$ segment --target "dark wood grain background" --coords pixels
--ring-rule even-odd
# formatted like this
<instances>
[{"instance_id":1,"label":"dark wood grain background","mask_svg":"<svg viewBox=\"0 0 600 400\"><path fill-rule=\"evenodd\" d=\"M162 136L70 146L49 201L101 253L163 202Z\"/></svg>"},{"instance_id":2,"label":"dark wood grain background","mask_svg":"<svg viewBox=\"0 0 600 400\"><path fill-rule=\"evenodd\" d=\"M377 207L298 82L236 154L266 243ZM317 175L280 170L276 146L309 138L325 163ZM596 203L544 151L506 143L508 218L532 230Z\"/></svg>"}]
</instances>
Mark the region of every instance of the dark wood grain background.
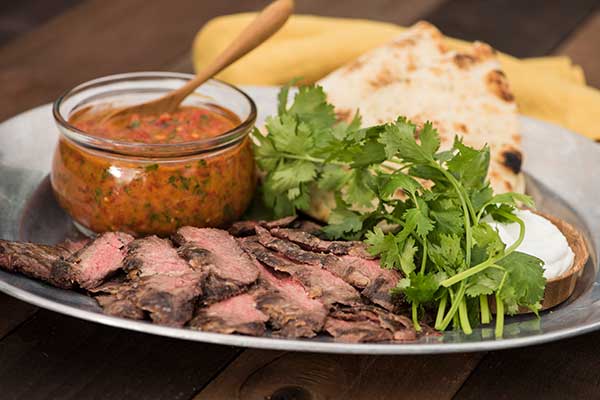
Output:
<instances>
[{"instance_id":1,"label":"dark wood grain background","mask_svg":"<svg viewBox=\"0 0 600 400\"><path fill-rule=\"evenodd\" d=\"M595 352L600 346L600 332L541 346L497 352L422 356L348 356L260 351L172 340L93 324L39 309L0 294L0 399L300 399L523 399L600 399L600 358ZM91 78L124 71L155 70L191 71L189 51L194 34L209 19L222 14L259 9L269 2L262 0L219 1L197 0L23 0L0 2L0 120L55 99L65 89ZM367 18L407 25L421 19L429 20L450 36L487 42L500 50L520 57L567 55L584 67L589 84L600 88L600 2L596 0L485 0L419 0L411 1L385 0L297 0L297 12L330 16Z\"/></svg>"}]
</instances>

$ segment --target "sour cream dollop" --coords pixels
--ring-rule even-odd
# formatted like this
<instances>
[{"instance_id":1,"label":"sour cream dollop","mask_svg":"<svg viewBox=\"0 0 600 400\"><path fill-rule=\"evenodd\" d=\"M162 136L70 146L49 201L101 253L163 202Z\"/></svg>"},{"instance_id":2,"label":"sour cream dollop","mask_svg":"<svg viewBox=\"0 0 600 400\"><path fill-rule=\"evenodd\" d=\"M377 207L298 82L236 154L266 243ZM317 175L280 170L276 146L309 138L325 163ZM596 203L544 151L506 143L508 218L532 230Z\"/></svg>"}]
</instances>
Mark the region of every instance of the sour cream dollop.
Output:
<instances>
[{"instance_id":1,"label":"sour cream dollop","mask_svg":"<svg viewBox=\"0 0 600 400\"><path fill-rule=\"evenodd\" d=\"M536 257L544 261L544 278L549 279L555 278L566 272L572 265L574 258L574 254L562 232L549 220L539 215L527 210L516 210L516 216L523 220L525 227L525 234L524 239L516 250ZM520 228L518 223L501 223L491 219L486 222L491 226L498 231L500 238L508 248L518 239Z\"/></svg>"}]
</instances>

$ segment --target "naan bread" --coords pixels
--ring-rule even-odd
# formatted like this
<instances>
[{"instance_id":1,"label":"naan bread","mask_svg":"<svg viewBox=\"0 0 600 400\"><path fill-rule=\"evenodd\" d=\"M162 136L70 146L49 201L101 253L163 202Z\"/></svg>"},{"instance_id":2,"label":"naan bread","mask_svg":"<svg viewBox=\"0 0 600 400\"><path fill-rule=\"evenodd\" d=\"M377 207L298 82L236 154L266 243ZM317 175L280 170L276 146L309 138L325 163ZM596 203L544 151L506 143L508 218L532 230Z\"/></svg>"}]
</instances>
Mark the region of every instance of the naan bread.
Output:
<instances>
[{"instance_id":1,"label":"naan bread","mask_svg":"<svg viewBox=\"0 0 600 400\"><path fill-rule=\"evenodd\" d=\"M456 134L462 136L465 144L477 148L483 147L486 143L490 146L491 158L489 178L495 193L511 191L524 192L524 181L521 171L522 156L516 104L494 50L486 44L475 42L469 52L464 53L448 50L443 43L441 33L429 23L419 22L390 43L366 53L353 62L333 72L318 82L324 88L340 119L351 119L358 108L363 119L363 127L393 121L399 116L405 116L419 125L430 120L440 133L442 150L450 148ZM327 219L332 203L330 196L320 197L313 198L313 215L320 219Z\"/></svg>"}]
</instances>

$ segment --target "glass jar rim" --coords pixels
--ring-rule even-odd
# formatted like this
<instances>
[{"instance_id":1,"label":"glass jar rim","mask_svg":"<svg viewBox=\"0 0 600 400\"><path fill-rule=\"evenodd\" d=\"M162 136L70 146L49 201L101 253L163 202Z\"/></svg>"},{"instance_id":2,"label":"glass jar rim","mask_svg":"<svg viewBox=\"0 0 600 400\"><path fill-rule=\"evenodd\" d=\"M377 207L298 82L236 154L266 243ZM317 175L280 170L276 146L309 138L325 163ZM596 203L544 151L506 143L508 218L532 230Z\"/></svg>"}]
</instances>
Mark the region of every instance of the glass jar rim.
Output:
<instances>
[{"instance_id":1,"label":"glass jar rim","mask_svg":"<svg viewBox=\"0 0 600 400\"><path fill-rule=\"evenodd\" d=\"M249 104L248 116L233 128L217 136L179 143L142 143L104 138L89 134L77 128L68 121L68 116L64 116L60 108L68 98L89 89L97 88L107 84L129 81L139 81L157 79L176 79L188 81L195 77L191 74L172 72L133 72L128 73L109 75L84 82L64 92L53 104L53 116L59 127L63 128L62 132L67 138L80 145L101 151L131 156L156 157L173 157L212 152L236 144L246 137L255 123L257 116L257 108L252 98L239 88L233 85L215 78L211 78L205 83L221 85L232 90Z\"/></svg>"}]
</instances>

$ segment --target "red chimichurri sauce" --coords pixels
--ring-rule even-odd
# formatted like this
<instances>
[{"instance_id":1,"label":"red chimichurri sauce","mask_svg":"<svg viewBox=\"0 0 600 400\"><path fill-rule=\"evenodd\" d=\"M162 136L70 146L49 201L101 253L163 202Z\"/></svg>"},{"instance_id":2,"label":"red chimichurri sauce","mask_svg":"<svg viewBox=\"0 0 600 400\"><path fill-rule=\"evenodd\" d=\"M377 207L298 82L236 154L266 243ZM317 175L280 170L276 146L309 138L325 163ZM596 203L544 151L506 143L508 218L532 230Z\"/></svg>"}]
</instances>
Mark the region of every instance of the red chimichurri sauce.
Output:
<instances>
[{"instance_id":1,"label":"red chimichurri sauce","mask_svg":"<svg viewBox=\"0 0 600 400\"><path fill-rule=\"evenodd\" d=\"M59 202L80 225L95 232L122 231L138 235L157 234L165 236L173 234L180 226L219 227L238 219L246 209L252 198L256 181L251 141L249 137L215 150L177 157L153 158L115 154L85 147L66 137L61 137L54 157L51 178L53 189ZM140 143L141 147L149 143L178 143L219 135L241 124L239 118L228 109L187 107L168 115L139 118L140 123L128 128L102 127L103 116L111 109L74 115L68 121L87 134Z\"/></svg>"},{"instance_id":2,"label":"red chimichurri sauce","mask_svg":"<svg viewBox=\"0 0 600 400\"><path fill-rule=\"evenodd\" d=\"M231 116L227 115L228 111L222 109L203 107L185 106L172 113L164 113L160 115L142 115L134 114L127 123L114 124L110 121L103 122L101 118L83 118L70 120L77 128L93 136L120 141L149 144L166 144L190 142L218 136L234 128L236 124Z\"/></svg>"}]
</instances>

